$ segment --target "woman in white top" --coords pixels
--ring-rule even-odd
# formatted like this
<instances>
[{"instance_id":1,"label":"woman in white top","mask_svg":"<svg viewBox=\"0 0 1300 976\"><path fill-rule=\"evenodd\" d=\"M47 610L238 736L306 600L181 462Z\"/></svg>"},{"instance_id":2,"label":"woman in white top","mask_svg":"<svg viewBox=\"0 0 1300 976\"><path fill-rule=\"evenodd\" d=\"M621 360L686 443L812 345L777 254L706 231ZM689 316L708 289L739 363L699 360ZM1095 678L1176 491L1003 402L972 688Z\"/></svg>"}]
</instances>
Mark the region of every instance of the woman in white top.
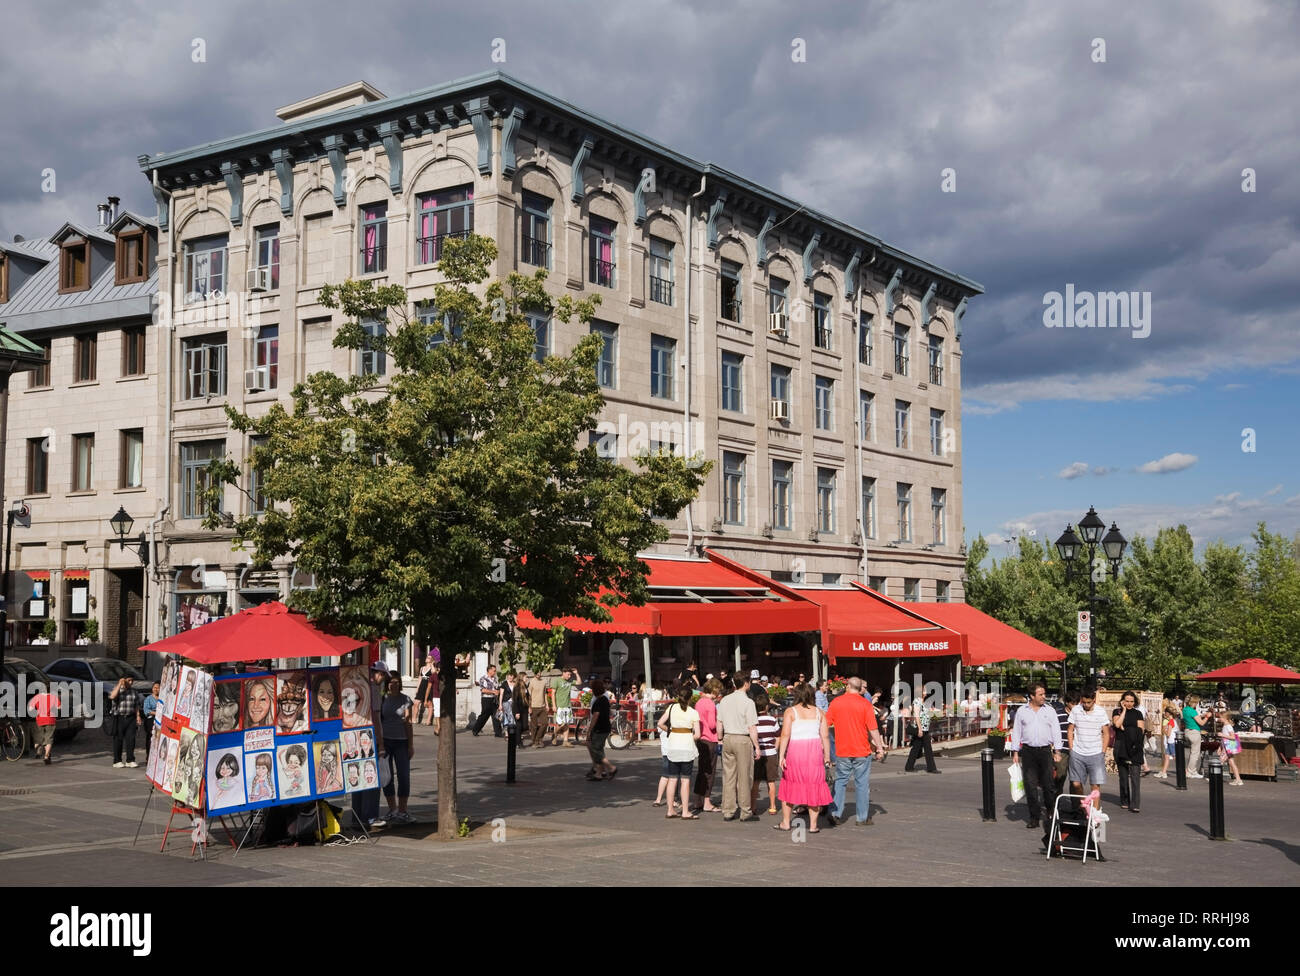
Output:
<instances>
[{"instance_id":1,"label":"woman in white top","mask_svg":"<svg viewBox=\"0 0 1300 976\"><path fill-rule=\"evenodd\" d=\"M680 785L681 819L699 819L697 815L690 813L689 794L694 762L698 752L697 743L701 733L699 714L691 705L695 689L689 684L683 684L679 691L678 700L667 708L657 724L659 728L668 734L663 756L663 776L667 781L667 809L666 818L671 819L679 816L674 810L673 794L674 788L672 780L677 779Z\"/></svg>"}]
</instances>

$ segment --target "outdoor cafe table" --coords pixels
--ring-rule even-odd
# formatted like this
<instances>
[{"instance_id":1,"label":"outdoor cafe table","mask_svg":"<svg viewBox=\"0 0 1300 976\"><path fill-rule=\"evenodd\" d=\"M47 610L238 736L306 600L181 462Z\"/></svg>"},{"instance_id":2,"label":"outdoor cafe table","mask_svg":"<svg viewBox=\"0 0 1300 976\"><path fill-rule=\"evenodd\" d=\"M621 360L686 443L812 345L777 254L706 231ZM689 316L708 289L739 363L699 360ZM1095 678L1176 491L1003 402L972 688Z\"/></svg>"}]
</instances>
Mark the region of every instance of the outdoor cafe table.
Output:
<instances>
[{"instance_id":1,"label":"outdoor cafe table","mask_svg":"<svg viewBox=\"0 0 1300 976\"><path fill-rule=\"evenodd\" d=\"M1241 776L1260 776L1272 778L1276 777L1276 766L1278 762L1278 755L1269 733L1240 733L1242 751L1235 758Z\"/></svg>"}]
</instances>

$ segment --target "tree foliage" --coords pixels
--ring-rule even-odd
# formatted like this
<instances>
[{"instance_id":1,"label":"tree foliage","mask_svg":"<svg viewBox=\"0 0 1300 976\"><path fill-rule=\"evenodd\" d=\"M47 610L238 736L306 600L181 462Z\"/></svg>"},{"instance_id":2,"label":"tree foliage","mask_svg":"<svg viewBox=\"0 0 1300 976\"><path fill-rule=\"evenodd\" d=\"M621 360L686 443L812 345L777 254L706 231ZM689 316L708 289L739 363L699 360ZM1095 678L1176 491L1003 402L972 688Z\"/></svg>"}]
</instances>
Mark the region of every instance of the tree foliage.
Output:
<instances>
[{"instance_id":1,"label":"tree foliage","mask_svg":"<svg viewBox=\"0 0 1300 976\"><path fill-rule=\"evenodd\" d=\"M586 441L604 401L594 375L601 339L587 335L570 355L534 360L535 334L524 313L538 312L563 322L591 320L596 301L548 295L543 271L486 283L497 250L490 238L446 241L432 314L412 313L404 288L365 280L322 287L319 300L345 317L333 341L373 369L368 375L313 374L260 418L228 410L232 428L261 438L250 459L269 505L265 514L236 520L235 543L253 548L259 562L285 556L316 577L316 589L293 593L294 604L314 618L359 637L392 634L411 626L449 660L453 653L477 650L508 635L518 610L529 609L543 620L571 614L610 620L608 610L591 594L614 590L636 604L647 599L643 567L634 554L670 537L656 517L672 518L695 496L711 465L665 455L640 458L636 470L602 458ZM445 722L439 757L439 834L450 838L456 827L454 736ZM221 482L238 483L239 470L227 460L211 466ZM445 682L443 709L454 716L454 686ZM375 319L382 324L375 334L364 327Z\"/></svg>"}]
</instances>

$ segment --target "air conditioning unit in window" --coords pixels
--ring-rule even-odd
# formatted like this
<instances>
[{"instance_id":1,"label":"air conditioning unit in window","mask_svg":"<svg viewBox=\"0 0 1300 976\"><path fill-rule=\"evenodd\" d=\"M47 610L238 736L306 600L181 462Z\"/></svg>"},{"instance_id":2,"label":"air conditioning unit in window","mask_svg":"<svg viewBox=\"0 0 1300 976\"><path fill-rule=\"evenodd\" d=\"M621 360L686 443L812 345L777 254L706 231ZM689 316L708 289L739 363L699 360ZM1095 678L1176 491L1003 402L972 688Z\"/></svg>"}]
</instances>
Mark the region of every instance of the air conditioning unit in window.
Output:
<instances>
[{"instance_id":1,"label":"air conditioning unit in window","mask_svg":"<svg viewBox=\"0 0 1300 976\"><path fill-rule=\"evenodd\" d=\"M775 336L782 338L788 338L788 316L786 313L769 313L769 334Z\"/></svg>"},{"instance_id":2,"label":"air conditioning unit in window","mask_svg":"<svg viewBox=\"0 0 1300 976\"><path fill-rule=\"evenodd\" d=\"M264 392L270 389L270 367L265 365L245 370L245 386L248 393Z\"/></svg>"},{"instance_id":3,"label":"air conditioning unit in window","mask_svg":"<svg viewBox=\"0 0 1300 976\"><path fill-rule=\"evenodd\" d=\"M266 266L248 268L248 288L250 292L263 292L271 289L271 268Z\"/></svg>"},{"instance_id":4,"label":"air conditioning unit in window","mask_svg":"<svg viewBox=\"0 0 1300 976\"><path fill-rule=\"evenodd\" d=\"M787 421L790 419L790 405L787 400L779 399L772 399L770 402L770 416L772 420Z\"/></svg>"}]
</instances>

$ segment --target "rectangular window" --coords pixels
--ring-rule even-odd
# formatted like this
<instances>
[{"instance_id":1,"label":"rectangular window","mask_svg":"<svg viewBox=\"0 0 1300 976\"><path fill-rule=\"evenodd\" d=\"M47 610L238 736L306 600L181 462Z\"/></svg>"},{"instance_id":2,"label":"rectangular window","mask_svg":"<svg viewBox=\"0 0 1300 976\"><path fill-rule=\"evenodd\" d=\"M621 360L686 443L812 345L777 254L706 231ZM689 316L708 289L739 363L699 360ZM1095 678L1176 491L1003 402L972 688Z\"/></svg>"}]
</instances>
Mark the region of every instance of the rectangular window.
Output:
<instances>
[{"instance_id":1,"label":"rectangular window","mask_svg":"<svg viewBox=\"0 0 1300 976\"><path fill-rule=\"evenodd\" d=\"M218 235L184 242L185 262L186 302L202 301L225 290L227 235Z\"/></svg>"},{"instance_id":2,"label":"rectangular window","mask_svg":"<svg viewBox=\"0 0 1300 976\"><path fill-rule=\"evenodd\" d=\"M416 312L419 322L430 329L427 345L430 350L446 341L449 337L454 340L460 340L464 329L450 313L440 313L433 301L423 301L416 304Z\"/></svg>"},{"instance_id":3,"label":"rectangular window","mask_svg":"<svg viewBox=\"0 0 1300 976\"><path fill-rule=\"evenodd\" d=\"M651 335L651 369L650 384L652 397L672 400L674 395L674 382L675 340L657 335Z\"/></svg>"},{"instance_id":4,"label":"rectangular window","mask_svg":"<svg viewBox=\"0 0 1300 976\"><path fill-rule=\"evenodd\" d=\"M380 341L380 337L386 337L385 320L374 317L368 317L361 320L360 324L367 337L359 352L360 356L359 369L360 375L369 375L382 376L386 375L386 350Z\"/></svg>"},{"instance_id":5,"label":"rectangular window","mask_svg":"<svg viewBox=\"0 0 1300 976\"><path fill-rule=\"evenodd\" d=\"M861 442L871 442L875 441L874 422L874 395L869 392L860 390L859 397L860 414L859 419L860 429L859 434Z\"/></svg>"},{"instance_id":6,"label":"rectangular window","mask_svg":"<svg viewBox=\"0 0 1300 976\"><path fill-rule=\"evenodd\" d=\"M223 457L225 448L224 440L181 443L181 483L180 518L203 518L207 513L207 507L202 496L211 486L211 476L207 469L209 461Z\"/></svg>"},{"instance_id":7,"label":"rectangular window","mask_svg":"<svg viewBox=\"0 0 1300 976\"><path fill-rule=\"evenodd\" d=\"M873 318L869 313L861 312L859 326L859 362L864 365L872 365L874 348L873 329Z\"/></svg>"},{"instance_id":8,"label":"rectangular window","mask_svg":"<svg viewBox=\"0 0 1300 976\"><path fill-rule=\"evenodd\" d=\"M265 493L264 479L260 472L252 465L253 452L264 446L267 440L266 436L252 436L249 442L249 480L250 514L261 514L266 512L271 505Z\"/></svg>"},{"instance_id":9,"label":"rectangular window","mask_svg":"<svg viewBox=\"0 0 1300 976\"><path fill-rule=\"evenodd\" d=\"M900 449L908 449L910 441L910 403L896 399L895 405L896 419L896 447Z\"/></svg>"},{"instance_id":10,"label":"rectangular window","mask_svg":"<svg viewBox=\"0 0 1300 976\"><path fill-rule=\"evenodd\" d=\"M909 328L895 323L894 340L894 373L898 376L907 376L909 363Z\"/></svg>"},{"instance_id":11,"label":"rectangular window","mask_svg":"<svg viewBox=\"0 0 1300 976\"><path fill-rule=\"evenodd\" d=\"M523 262L546 269L550 269L551 239L551 199L526 191L523 196L521 255Z\"/></svg>"},{"instance_id":12,"label":"rectangular window","mask_svg":"<svg viewBox=\"0 0 1300 976\"><path fill-rule=\"evenodd\" d=\"M87 382L96 380L97 370L97 336L93 334L86 334L75 337L74 344L74 382Z\"/></svg>"},{"instance_id":13,"label":"rectangular window","mask_svg":"<svg viewBox=\"0 0 1300 976\"><path fill-rule=\"evenodd\" d=\"M929 371L929 382L933 385L942 385L943 377L943 355L942 351L943 341L941 337L930 335L928 343Z\"/></svg>"},{"instance_id":14,"label":"rectangular window","mask_svg":"<svg viewBox=\"0 0 1300 976\"><path fill-rule=\"evenodd\" d=\"M898 534L898 541L903 542L910 542L912 537L911 500L911 484L897 483Z\"/></svg>"},{"instance_id":15,"label":"rectangular window","mask_svg":"<svg viewBox=\"0 0 1300 976\"><path fill-rule=\"evenodd\" d=\"M772 465L772 529L788 530L791 528L791 497L793 482L793 462L773 460Z\"/></svg>"},{"instance_id":16,"label":"rectangular window","mask_svg":"<svg viewBox=\"0 0 1300 976\"><path fill-rule=\"evenodd\" d=\"M829 431L833 430L833 380L818 375L815 379L815 424L818 429Z\"/></svg>"},{"instance_id":17,"label":"rectangular window","mask_svg":"<svg viewBox=\"0 0 1300 976\"><path fill-rule=\"evenodd\" d=\"M144 438L142 429L135 429L121 431L119 483L119 488L136 488L143 486L143 462Z\"/></svg>"},{"instance_id":18,"label":"rectangular window","mask_svg":"<svg viewBox=\"0 0 1300 976\"><path fill-rule=\"evenodd\" d=\"M904 593L903 598L905 602L919 602L919 580L914 578L904 578Z\"/></svg>"},{"instance_id":19,"label":"rectangular window","mask_svg":"<svg viewBox=\"0 0 1300 976\"><path fill-rule=\"evenodd\" d=\"M883 595L887 595L886 590L887 580L883 577L875 577L873 576L869 578L869 587L873 590Z\"/></svg>"},{"instance_id":20,"label":"rectangular window","mask_svg":"<svg viewBox=\"0 0 1300 976\"><path fill-rule=\"evenodd\" d=\"M866 538L872 539L876 538L876 478L862 477L862 503L863 533Z\"/></svg>"},{"instance_id":21,"label":"rectangular window","mask_svg":"<svg viewBox=\"0 0 1300 976\"><path fill-rule=\"evenodd\" d=\"M361 207L361 240L359 273L364 274L380 273L387 270L387 202L380 202Z\"/></svg>"},{"instance_id":22,"label":"rectangular window","mask_svg":"<svg viewBox=\"0 0 1300 976\"><path fill-rule=\"evenodd\" d=\"M743 412L743 366L744 358L741 354L723 351L722 356L721 383L722 395L722 409L737 412Z\"/></svg>"},{"instance_id":23,"label":"rectangular window","mask_svg":"<svg viewBox=\"0 0 1300 976\"><path fill-rule=\"evenodd\" d=\"M739 264L723 260L721 266L721 273L719 281L719 317L725 320L739 322L741 318L741 269Z\"/></svg>"},{"instance_id":24,"label":"rectangular window","mask_svg":"<svg viewBox=\"0 0 1300 976\"><path fill-rule=\"evenodd\" d=\"M47 387L51 386L52 342L50 338L33 340L42 348L45 360L44 364L31 371L31 376L29 389Z\"/></svg>"},{"instance_id":25,"label":"rectangular window","mask_svg":"<svg viewBox=\"0 0 1300 976\"><path fill-rule=\"evenodd\" d=\"M817 526L819 532L835 533L835 493L837 472L833 469L817 468Z\"/></svg>"},{"instance_id":26,"label":"rectangular window","mask_svg":"<svg viewBox=\"0 0 1300 976\"><path fill-rule=\"evenodd\" d=\"M6 254L0 252L0 303L6 303L9 299L9 265Z\"/></svg>"},{"instance_id":27,"label":"rectangular window","mask_svg":"<svg viewBox=\"0 0 1300 976\"><path fill-rule=\"evenodd\" d=\"M280 247L279 224L273 224L257 228L254 266L251 272L250 290L276 290L279 286L280 264Z\"/></svg>"},{"instance_id":28,"label":"rectangular window","mask_svg":"<svg viewBox=\"0 0 1300 976\"><path fill-rule=\"evenodd\" d=\"M651 236L648 260L650 293L650 300L670 306L674 304L673 297L673 243Z\"/></svg>"},{"instance_id":29,"label":"rectangular window","mask_svg":"<svg viewBox=\"0 0 1300 976\"><path fill-rule=\"evenodd\" d=\"M194 399L226 395L226 374L227 346L225 333L221 333L183 341L184 399Z\"/></svg>"},{"instance_id":30,"label":"rectangular window","mask_svg":"<svg viewBox=\"0 0 1300 976\"><path fill-rule=\"evenodd\" d=\"M723 496L724 520L727 524L738 525L745 525L745 456L739 453L723 452Z\"/></svg>"},{"instance_id":31,"label":"rectangular window","mask_svg":"<svg viewBox=\"0 0 1300 976\"><path fill-rule=\"evenodd\" d=\"M442 259L444 241L451 238L463 239L473 232L473 186L465 186L421 194L417 197L417 263L423 265L432 264Z\"/></svg>"},{"instance_id":32,"label":"rectangular window","mask_svg":"<svg viewBox=\"0 0 1300 976\"><path fill-rule=\"evenodd\" d=\"M772 364L770 372L771 399L784 404L785 412L787 419L790 415L790 400L791 368Z\"/></svg>"},{"instance_id":33,"label":"rectangular window","mask_svg":"<svg viewBox=\"0 0 1300 976\"><path fill-rule=\"evenodd\" d=\"M278 326L274 325L260 327L255 343L254 358L255 367L263 373L265 385L263 388L269 390L276 389L278 385Z\"/></svg>"},{"instance_id":34,"label":"rectangular window","mask_svg":"<svg viewBox=\"0 0 1300 976\"><path fill-rule=\"evenodd\" d=\"M538 363L543 363L550 353L550 321L548 317L535 313L528 313L525 317L533 329L535 338L534 357Z\"/></svg>"},{"instance_id":35,"label":"rectangular window","mask_svg":"<svg viewBox=\"0 0 1300 976\"><path fill-rule=\"evenodd\" d=\"M936 583L936 593L935 598L936 602L945 603L950 602L950 584L948 581L938 580Z\"/></svg>"},{"instance_id":36,"label":"rectangular window","mask_svg":"<svg viewBox=\"0 0 1300 976\"><path fill-rule=\"evenodd\" d=\"M82 239L73 239L63 244L60 253L60 293L83 291L89 289L89 270L90 248L89 242Z\"/></svg>"},{"instance_id":37,"label":"rectangular window","mask_svg":"<svg viewBox=\"0 0 1300 976\"><path fill-rule=\"evenodd\" d=\"M121 376L132 376L143 375L146 371L146 332L144 328L131 328L122 330L122 340L123 350Z\"/></svg>"},{"instance_id":38,"label":"rectangular window","mask_svg":"<svg viewBox=\"0 0 1300 976\"><path fill-rule=\"evenodd\" d=\"M943 429L945 413L941 410L930 409L930 443L932 455L939 457L944 456L943 443Z\"/></svg>"},{"instance_id":39,"label":"rectangular window","mask_svg":"<svg viewBox=\"0 0 1300 976\"><path fill-rule=\"evenodd\" d=\"M596 321L591 324L591 332L600 335L603 341L599 359L596 367L598 383L602 388L617 389L617 350L618 328L615 324Z\"/></svg>"},{"instance_id":40,"label":"rectangular window","mask_svg":"<svg viewBox=\"0 0 1300 976\"><path fill-rule=\"evenodd\" d=\"M946 520L945 516L946 500L946 489L934 488L931 493L932 529L932 541L937 545L946 544Z\"/></svg>"},{"instance_id":41,"label":"rectangular window","mask_svg":"<svg viewBox=\"0 0 1300 976\"><path fill-rule=\"evenodd\" d=\"M93 491L94 434L78 434L73 436L73 469L71 490L75 492Z\"/></svg>"},{"instance_id":42,"label":"rectangular window","mask_svg":"<svg viewBox=\"0 0 1300 976\"><path fill-rule=\"evenodd\" d=\"M769 302L769 314L787 317L789 312L788 297L789 282L772 275L769 280L768 298Z\"/></svg>"},{"instance_id":43,"label":"rectangular window","mask_svg":"<svg viewBox=\"0 0 1300 976\"><path fill-rule=\"evenodd\" d=\"M590 431L589 436L589 446L595 446L599 457L610 460L616 460L618 456L618 436L616 432L610 431Z\"/></svg>"},{"instance_id":44,"label":"rectangular window","mask_svg":"<svg viewBox=\"0 0 1300 976\"><path fill-rule=\"evenodd\" d=\"M45 438L28 438L27 443L27 475L26 494L48 494L48 480L49 440Z\"/></svg>"},{"instance_id":45,"label":"rectangular window","mask_svg":"<svg viewBox=\"0 0 1300 976\"><path fill-rule=\"evenodd\" d=\"M832 348L832 321L831 298L829 294L814 292L813 312L814 316L814 345L819 348L828 350Z\"/></svg>"},{"instance_id":46,"label":"rectangular window","mask_svg":"<svg viewBox=\"0 0 1300 976\"><path fill-rule=\"evenodd\" d=\"M616 252L615 244L616 236L616 224L611 221L591 215L589 225L590 282L606 287L615 288Z\"/></svg>"},{"instance_id":47,"label":"rectangular window","mask_svg":"<svg viewBox=\"0 0 1300 976\"><path fill-rule=\"evenodd\" d=\"M116 239L115 254L115 286L135 282L143 282L147 277L146 237L143 229L120 233Z\"/></svg>"}]
</instances>

